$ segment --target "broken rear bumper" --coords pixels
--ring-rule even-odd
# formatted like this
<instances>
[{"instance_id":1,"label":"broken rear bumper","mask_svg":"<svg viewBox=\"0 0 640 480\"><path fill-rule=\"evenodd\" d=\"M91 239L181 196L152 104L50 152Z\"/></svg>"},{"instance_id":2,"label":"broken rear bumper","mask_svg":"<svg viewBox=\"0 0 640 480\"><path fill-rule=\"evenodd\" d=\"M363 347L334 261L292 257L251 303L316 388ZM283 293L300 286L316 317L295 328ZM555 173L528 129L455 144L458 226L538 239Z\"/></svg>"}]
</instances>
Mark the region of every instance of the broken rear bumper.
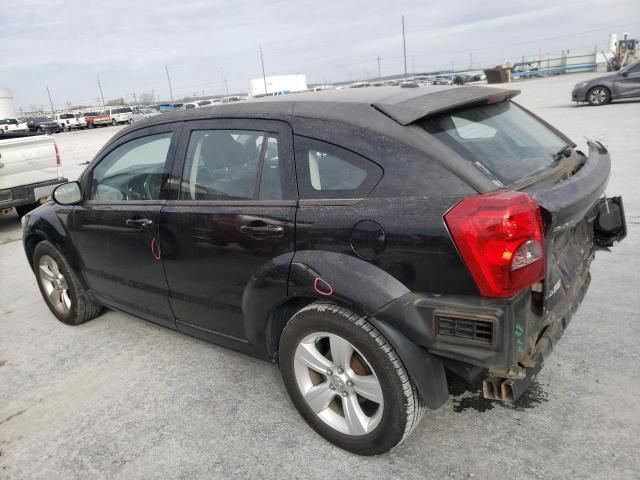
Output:
<instances>
[{"instance_id":1,"label":"broken rear bumper","mask_svg":"<svg viewBox=\"0 0 640 480\"><path fill-rule=\"evenodd\" d=\"M419 346L443 360L446 367L469 381L485 376L485 395L489 398L514 401L526 390L558 342L583 299L590 283L590 275L588 268L575 278L563 301L546 315L539 314L535 292L528 290L508 300L489 299L480 297L450 297L410 293L390 303L373 315L378 320L388 324Z\"/></svg>"}]
</instances>

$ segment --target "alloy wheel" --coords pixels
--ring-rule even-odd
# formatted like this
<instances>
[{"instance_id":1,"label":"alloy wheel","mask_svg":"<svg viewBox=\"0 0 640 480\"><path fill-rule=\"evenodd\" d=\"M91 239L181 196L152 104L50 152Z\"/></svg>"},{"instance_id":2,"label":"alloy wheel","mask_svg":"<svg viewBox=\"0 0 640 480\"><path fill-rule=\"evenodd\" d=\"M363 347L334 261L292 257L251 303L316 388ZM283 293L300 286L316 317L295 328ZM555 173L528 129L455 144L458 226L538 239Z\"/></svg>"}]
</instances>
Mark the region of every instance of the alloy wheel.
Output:
<instances>
[{"instance_id":1,"label":"alloy wheel","mask_svg":"<svg viewBox=\"0 0 640 480\"><path fill-rule=\"evenodd\" d=\"M376 428L381 420L384 406L382 389L377 376L364 356L347 340L335 334L324 332L317 332L306 336L297 346L294 358L294 370L297 384L303 398L314 413L325 423L334 429L342 433L355 436L368 434Z\"/></svg>"},{"instance_id":2,"label":"alloy wheel","mask_svg":"<svg viewBox=\"0 0 640 480\"><path fill-rule=\"evenodd\" d=\"M71 306L71 299L69 294L67 281L60 271L58 264L50 255L43 255L38 261L39 278L48 300L55 310L64 315L69 313Z\"/></svg>"},{"instance_id":3,"label":"alloy wheel","mask_svg":"<svg viewBox=\"0 0 640 480\"><path fill-rule=\"evenodd\" d=\"M590 97L591 103L596 104L601 104L605 102L606 101L607 95L606 91L600 88L596 88L598 89L594 89L590 94Z\"/></svg>"}]
</instances>

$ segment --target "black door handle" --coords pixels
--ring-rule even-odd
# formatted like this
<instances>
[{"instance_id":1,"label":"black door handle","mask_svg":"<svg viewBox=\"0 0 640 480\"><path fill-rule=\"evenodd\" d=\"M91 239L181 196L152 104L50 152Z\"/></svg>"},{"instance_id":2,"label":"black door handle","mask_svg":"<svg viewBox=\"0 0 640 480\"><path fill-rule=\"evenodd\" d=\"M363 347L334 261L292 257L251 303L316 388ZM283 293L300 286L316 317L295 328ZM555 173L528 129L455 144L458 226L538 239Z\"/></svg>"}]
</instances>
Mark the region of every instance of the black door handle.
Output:
<instances>
[{"instance_id":1,"label":"black door handle","mask_svg":"<svg viewBox=\"0 0 640 480\"><path fill-rule=\"evenodd\" d=\"M129 219L125 220L125 224L128 226L141 227L145 227L153 225L153 221L149 219L144 218L142 219Z\"/></svg>"},{"instance_id":2,"label":"black door handle","mask_svg":"<svg viewBox=\"0 0 640 480\"><path fill-rule=\"evenodd\" d=\"M279 225L244 225L239 228L243 233L247 234L255 238L276 237L281 237L284 233L284 227Z\"/></svg>"}]
</instances>

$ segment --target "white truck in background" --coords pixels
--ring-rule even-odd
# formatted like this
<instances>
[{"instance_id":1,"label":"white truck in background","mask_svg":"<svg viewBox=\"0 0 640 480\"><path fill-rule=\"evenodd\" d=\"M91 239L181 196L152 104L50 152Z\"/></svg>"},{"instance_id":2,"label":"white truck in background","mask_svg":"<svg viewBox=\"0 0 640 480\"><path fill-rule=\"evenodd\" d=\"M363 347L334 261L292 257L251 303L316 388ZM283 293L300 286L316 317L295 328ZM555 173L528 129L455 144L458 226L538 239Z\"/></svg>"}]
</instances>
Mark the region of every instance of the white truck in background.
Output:
<instances>
[{"instance_id":1,"label":"white truck in background","mask_svg":"<svg viewBox=\"0 0 640 480\"><path fill-rule=\"evenodd\" d=\"M10 134L0 135L0 214L9 214L14 207L20 217L47 200L56 186L68 180L62 176L61 165L61 160L55 140L50 135Z\"/></svg>"}]
</instances>

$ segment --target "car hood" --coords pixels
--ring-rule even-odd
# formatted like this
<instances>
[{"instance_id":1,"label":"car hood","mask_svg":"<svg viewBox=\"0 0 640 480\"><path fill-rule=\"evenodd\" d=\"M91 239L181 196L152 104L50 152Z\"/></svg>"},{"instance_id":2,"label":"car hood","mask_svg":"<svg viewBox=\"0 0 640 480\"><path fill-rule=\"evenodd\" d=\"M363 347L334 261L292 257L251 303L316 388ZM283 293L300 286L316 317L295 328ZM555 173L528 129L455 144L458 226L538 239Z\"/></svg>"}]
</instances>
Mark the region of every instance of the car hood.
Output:
<instances>
[{"instance_id":1,"label":"car hood","mask_svg":"<svg viewBox=\"0 0 640 480\"><path fill-rule=\"evenodd\" d=\"M606 83L613 82L616 75L617 75L617 71L616 73L611 74L598 77L580 82L576 84L576 87L583 85L586 81L586 85L592 85L600 83Z\"/></svg>"}]
</instances>

